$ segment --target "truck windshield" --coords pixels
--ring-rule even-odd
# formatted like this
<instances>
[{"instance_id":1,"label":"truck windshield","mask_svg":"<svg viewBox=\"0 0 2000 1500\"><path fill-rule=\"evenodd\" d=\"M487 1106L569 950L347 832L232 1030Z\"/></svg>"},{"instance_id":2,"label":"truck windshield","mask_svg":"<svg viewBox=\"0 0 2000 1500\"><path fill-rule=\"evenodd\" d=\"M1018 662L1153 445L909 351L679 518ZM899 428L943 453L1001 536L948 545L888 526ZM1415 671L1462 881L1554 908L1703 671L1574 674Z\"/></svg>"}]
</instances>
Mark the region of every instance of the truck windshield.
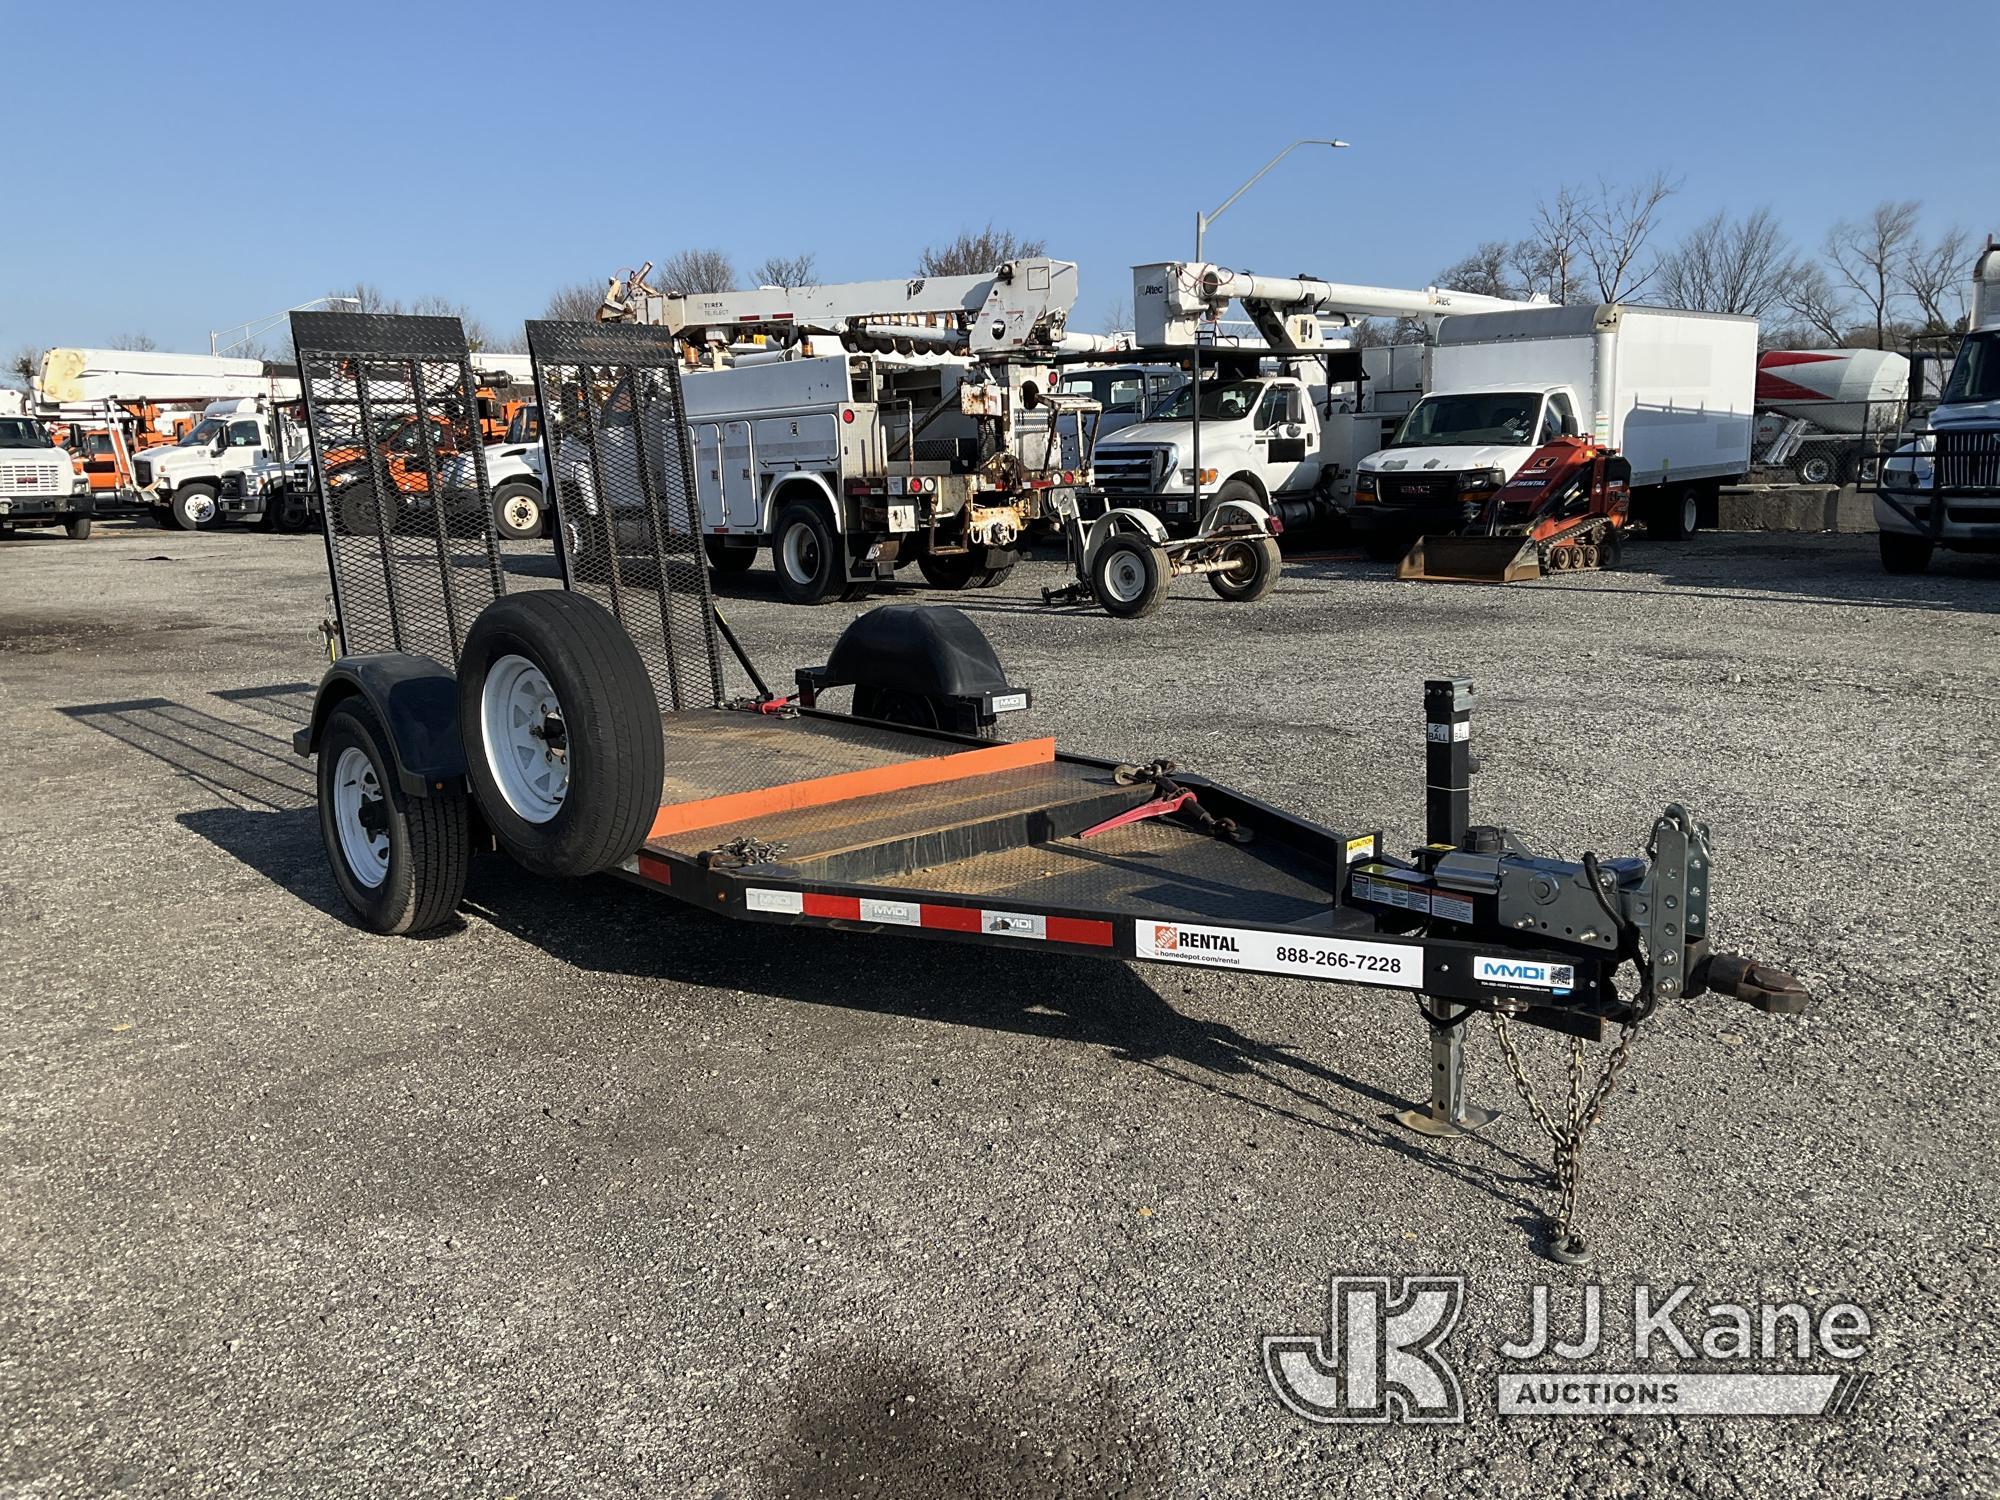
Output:
<instances>
[{"instance_id":1,"label":"truck windshield","mask_svg":"<svg viewBox=\"0 0 2000 1500\"><path fill-rule=\"evenodd\" d=\"M29 418L0 418L0 448L42 448L50 446L49 440L37 420Z\"/></svg>"},{"instance_id":2,"label":"truck windshield","mask_svg":"<svg viewBox=\"0 0 2000 1500\"><path fill-rule=\"evenodd\" d=\"M187 433L176 446L200 447L210 445L223 431L223 424L219 419L205 418Z\"/></svg>"},{"instance_id":3,"label":"truck windshield","mask_svg":"<svg viewBox=\"0 0 2000 1500\"><path fill-rule=\"evenodd\" d=\"M1946 404L2000 400L2000 329L1967 335L1954 360L1952 372L1941 399Z\"/></svg>"},{"instance_id":4,"label":"truck windshield","mask_svg":"<svg viewBox=\"0 0 2000 1500\"><path fill-rule=\"evenodd\" d=\"M1538 393L1480 393L1425 396L1405 417L1389 447L1405 447L1502 444L1516 447L1531 442L1542 399Z\"/></svg>"},{"instance_id":5,"label":"truck windshield","mask_svg":"<svg viewBox=\"0 0 2000 1500\"><path fill-rule=\"evenodd\" d=\"M1136 413L1142 410L1145 388L1145 372L1137 370L1110 370L1066 375L1060 389L1066 394L1091 397L1100 403L1104 412L1115 414Z\"/></svg>"},{"instance_id":6,"label":"truck windshield","mask_svg":"<svg viewBox=\"0 0 2000 1500\"><path fill-rule=\"evenodd\" d=\"M1264 387L1263 381L1236 381L1219 384L1205 381L1200 389L1200 414L1203 421L1231 421L1245 419L1250 415ZM1187 420L1193 416L1195 388L1187 384L1156 405L1149 420Z\"/></svg>"}]
</instances>

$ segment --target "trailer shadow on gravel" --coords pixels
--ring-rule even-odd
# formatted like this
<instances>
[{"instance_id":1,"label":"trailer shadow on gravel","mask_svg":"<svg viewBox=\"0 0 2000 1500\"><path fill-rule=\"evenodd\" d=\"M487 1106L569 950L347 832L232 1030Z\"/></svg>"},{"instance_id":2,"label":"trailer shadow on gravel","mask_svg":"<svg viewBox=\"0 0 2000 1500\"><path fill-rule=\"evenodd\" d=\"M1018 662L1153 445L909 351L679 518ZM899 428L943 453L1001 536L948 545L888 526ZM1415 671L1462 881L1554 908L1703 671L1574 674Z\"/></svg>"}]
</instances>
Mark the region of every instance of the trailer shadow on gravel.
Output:
<instances>
[{"instance_id":1,"label":"trailer shadow on gravel","mask_svg":"<svg viewBox=\"0 0 2000 1500\"><path fill-rule=\"evenodd\" d=\"M763 927L749 943L741 925L669 902L612 876L557 882L534 877L497 855L476 858L463 910L583 973L593 972L1015 1034L1095 1050L1236 1106L1367 1146L1385 1146L1531 1217L1548 1177L1541 1164L1480 1137L1445 1152L1416 1140L1391 1120L1394 1111L1418 1103L1219 1020L1186 1016L1127 963L1064 954L967 947L885 934ZM213 707L157 698L73 705L59 711L171 769L188 784L189 800L207 804L176 815L176 822L291 894L321 919L351 922L320 847L313 763L293 753L291 735L309 716L315 685L290 683L217 691ZM1417 1018L1412 1012L1411 1078L1419 1074ZM445 941L464 929L463 916L428 939Z\"/></svg>"}]
</instances>

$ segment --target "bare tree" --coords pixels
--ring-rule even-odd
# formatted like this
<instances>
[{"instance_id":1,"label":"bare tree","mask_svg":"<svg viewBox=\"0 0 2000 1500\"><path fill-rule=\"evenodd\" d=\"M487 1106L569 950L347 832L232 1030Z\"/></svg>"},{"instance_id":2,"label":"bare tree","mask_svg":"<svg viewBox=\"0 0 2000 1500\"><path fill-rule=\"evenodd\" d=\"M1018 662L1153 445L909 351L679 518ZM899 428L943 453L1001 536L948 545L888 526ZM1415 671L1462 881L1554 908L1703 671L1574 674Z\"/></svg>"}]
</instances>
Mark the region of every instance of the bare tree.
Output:
<instances>
[{"instance_id":1,"label":"bare tree","mask_svg":"<svg viewBox=\"0 0 2000 1500\"><path fill-rule=\"evenodd\" d=\"M780 287L787 289L815 285L815 253L808 252L795 256L769 256L751 273L758 286Z\"/></svg>"},{"instance_id":2,"label":"bare tree","mask_svg":"<svg viewBox=\"0 0 2000 1500\"><path fill-rule=\"evenodd\" d=\"M1695 310L1762 317L1779 304L1799 272L1799 264L1769 208L1760 206L1745 218L1731 221L1720 209L1695 227L1670 251L1660 258L1656 291L1668 305Z\"/></svg>"},{"instance_id":3,"label":"bare tree","mask_svg":"<svg viewBox=\"0 0 2000 1500\"><path fill-rule=\"evenodd\" d=\"M1441 288L1500 298L1517 298L1520 292L1508 276L1512 248L1505 240L1483 241L1473 252L1437 274L1435 284Z\"/></svg>"},{"instance_id":4,"label":"bare tree","mask_svg":"<svg viewBox=\"0 0 2000 1500\"><path fill-rule=\"evenodd\" d=\"M109 347L123 351L148 352L157 350L157 343L145 332L133 332L120 335L113 339Z\"/></svg>"},{"instance_id":5,"label":"bare tree","mask_svg":"<svg viewBox=\"0 0 2000 1500\"><path fill-rule=\"evenodd\" d=\"M1913 200L1881 202L1862 222L1840 221L1827 234L1825 254L1834 282L1857 296L1875 334L1875 348L1885 347L1890 307L1901 294L1900 271L1914 241L1919 204Z\"/></svg>"},{"instance_id":6,"label":"bare tree","mask_svg":"<svg viewBox=\"0 0 2000 1500\"><path fill-rule=\"evenodd\" d=\"M1512 247L1509 258L1528 294L1540 293L1557 303L1566 303L1579 289L1582 280L1583 248L1588 229L1584 205L1576 190L1564 185L1553 198L1538 201L1528 234Z\"/></svg>"},{"instance_id":7,"label":"bare tree","mask_svg":"<svg viewBox=\"0 0 2000 1500\"><path fill-rule=\"evenodd\" d=\"M330 289L326 297L345 299L352 305L348 310L366 313L383 313L396 314L404 311L401 301L387 297L375 284L358 281L347 287Z\"/></svg>"},{"instance_id":8,"label":"bare tree","mask_svg":"<svg viewBox=\"0 0 2000 1500\"><path fill-rule=\"evenodd\" d=\"M482 320L462 303L455 302L438 294L429 294L418 298L410 305L410 312L416 315L458 318L463 327L468 349L474 353L486 350L491 343Z\"/></svg>"},{"instance_id":9,"label":"bare tree","mask_svg":"<svg viewBox=\"0 0 2000 1500\"><path fill-rule=\"evenodd\" d=\"M993 270L1007 260L1043 255L1046 246L1042 240L1017 237L1012 231L998 230L989 222L981 231L961 231L957 237L941 246L926 246L919 259L917 274L924 276L974 275Z\"/></svg>"},{"instance_id":10,"label":"bare tree","mask_svg":"<svg viewBox=\"0 0 2000 1500\"><path fill-rule=\"evenodd\" d=\"M39 346L27 344L19 347L7 361L4 370L0 372L0 383L24 390L32 389L32 383L38 374L44 351Z\"/></svg>"},{"instance_id":11,"label":"bare tree","mask_svg":"<svg viewBox=\"0 0 2000 1500\"><path fill-rule=\"evenodd\" d=\"M579 281L560 287L550 295L542 315L544 319L555 321L593 321L604 299L606 282Z\"/></svg>"},{"instance_id":12,"label":"bare tree","mask_svg":"<svg viewBox=\"0 0 2000 1500\"><path fill-rule=\"evenodd\" d=\"M1953 226L1927 247L1914 235L1898 270L1902 289L1917 306L1926 324L1925 332L1939 333L1954 331L1965 315L1965 281L1969 277L1971 254L1970 242L1962 229Z\"/></svg>"},{"instance_id":13,"label":"bare tree","mask_svg":"<svg viewBox=\"0 0 2000 1500\"><path fill-rule=\"evenodd\" d=\"M1814 334L1833 347L1844 344L1853 316L1853 309L1844 293L1830 278L1823 267L1815 263L1801 263L1780 294L1780 302Z\"/></svg>"},{"instance_id":14,"label":"bare tree","mask_svg":"<svg viewBox=\"0 0 2000 1500\"><path fill-rule=\"evenodd\" d=\"M719 248L680 250L665 258L654 273L653 284L666 294L682 295L727 291L737 285L737 273L727 254Z\"/></svg>"},{"instance_id":15,"label":"bare tree","mask_svg":"<svg viewBox=\"0 0 2000 1500\"><path fill-rule=\"evenodd\" d=\"M1612 303L1632 299L1653 279L1658 262L1641 271L1641 260L1655 228L1660 205L1677 191L1679 184L1657 171L1647 181L1619 190L1600 178L1596 192L1582 199L1583 233L1582 246L1599 302Z\"/></svg>"},{"instance_id":16,"label":"bare tree","mask_svg":"<svg viewBox=\"0 0 2000 1500\"><path fill-rule=\"evenodd\" d=\"M1108 336L1128 332L1133 327L1129 302L1121 297L1110 306L1100 324L1100 331Z\"/></svg>"}]
</instances>

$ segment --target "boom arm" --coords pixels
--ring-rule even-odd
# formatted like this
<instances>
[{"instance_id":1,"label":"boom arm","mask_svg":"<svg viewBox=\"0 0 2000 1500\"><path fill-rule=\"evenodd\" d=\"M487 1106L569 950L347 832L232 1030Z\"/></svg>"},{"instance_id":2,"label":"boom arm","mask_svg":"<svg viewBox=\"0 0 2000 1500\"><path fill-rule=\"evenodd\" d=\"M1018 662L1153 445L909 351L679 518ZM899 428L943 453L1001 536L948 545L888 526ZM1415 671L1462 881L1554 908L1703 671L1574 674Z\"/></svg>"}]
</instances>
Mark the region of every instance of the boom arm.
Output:
<instances>
[{"instance_id":1,"label":"boom arm","mask_svg":"<svg viewBox=\"0 0 2000 1500\"><path fill-rule=\"evenodd\" d=\"M636 297L620 298L616 282L605 312L666 327L692 345L728 344L751 334L819 333L839 336L853 348L908 346L941 352L966 352L976 357L1055 350L1064 340L1066 319L1077 293L1077 265L1041 257L1022 257L981 275L909 279L679 295L654 293L640 286Z\"/></svg>"},{"instance_id":2,"label":"boom arm","mask_svg":"<svg viewBox=\"0 0 2000 1500\"><path fill-rule=\"evenodd\" d=\"M1139 343L1157 346L1188 346L1195 343L1197 325L1218 315L1232 300L1240 302L1270 347L1279 352L1311 352L1324 346L1319 317L1329 314L1347 317L1391 316L1416 318L1431 332L1449 314L1518 308L1536 304L1433 287L1415 290L1329 282L1313 278L1281 278L1256 275L1203 263L1166 262L1134 267L1134 307Z\"/></svg>"}]
</instances>

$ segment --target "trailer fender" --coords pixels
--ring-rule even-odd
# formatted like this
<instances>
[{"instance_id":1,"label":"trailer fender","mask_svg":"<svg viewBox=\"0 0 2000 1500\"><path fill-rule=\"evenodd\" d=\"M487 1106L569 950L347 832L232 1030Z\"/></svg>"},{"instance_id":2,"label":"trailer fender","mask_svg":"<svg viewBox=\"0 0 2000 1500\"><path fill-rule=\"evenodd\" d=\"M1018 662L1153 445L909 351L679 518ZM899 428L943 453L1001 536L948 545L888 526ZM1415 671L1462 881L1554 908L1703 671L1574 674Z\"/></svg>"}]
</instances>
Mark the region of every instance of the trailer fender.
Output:
<instances>
[{"instance_id":1,"label":"trailer fender","mask_svg":"<svg viewBox=\"0 0 2000 1500\"><path fill-rule=\"evenodd\" d=\"M428 796L436 789L465 779L466 763L459 727L456 678L450 670L431 658L407 653L382 652L341 657L322 676L310 723L294 735L294 750L308 756L316 752L327 718L342 701L359 696L371 708L388 737L400 787L409 795Z\"/></svg>"},{"instance_id":2,"label":"trailer fender","mask_svg":"<svg viewBox=\"0 0 2000 1500\"><path fill-rule=\"evenodd\" d=\"M760 535L772 536L777 512L783 504L794 498L818 497L827 506L835 532L845 534L844 511L834 487L824 475L814 472L800 471L780 476L769 488L763 502Z\"/></svg>"},{"instance_id":3,"label":"trailer fender","mask_svg":"<svg viewBox=\"0 0 2000 1500\"><path fill-rule=\"evenodd\" d=\"M989 641L976 623L961 610L947 605L880 605L847 625L823 667L799 669L796 676L803 702L810 707L822 691L839 686L853 686L855 715L967 735L986 735L998 714L1028 708L1032 695L1009 684Z\"/></svg>"},{"instance_id":4,"label":"trailer fender","mask_svg":"<svg viewBox=\"0 0 2000 1500\"><path fill-rule=\"evenodd\" d=\"M1272 518L1270 512L1262 505L1238 499L1231 499L1216 505L1198 527L1197 536L1211 535L1228 523L1247 524L1260 534L1272 534Z\"/></svg>"},{"instance_id":5,"label":"trailer fender","mask_svg":"<svg viewBox=\"0 0 2000 1500\"><path fill-rule=\"evenodd\" d=\"M1112 538L1121 534L1138 534L1163 547L1169 539L1164 524L1151 512L1129 507L1118 507L1110 510L1089 525L1085 543L1083 574L1088 577L1098 553Z\"/></svg>"}]
</instances>

